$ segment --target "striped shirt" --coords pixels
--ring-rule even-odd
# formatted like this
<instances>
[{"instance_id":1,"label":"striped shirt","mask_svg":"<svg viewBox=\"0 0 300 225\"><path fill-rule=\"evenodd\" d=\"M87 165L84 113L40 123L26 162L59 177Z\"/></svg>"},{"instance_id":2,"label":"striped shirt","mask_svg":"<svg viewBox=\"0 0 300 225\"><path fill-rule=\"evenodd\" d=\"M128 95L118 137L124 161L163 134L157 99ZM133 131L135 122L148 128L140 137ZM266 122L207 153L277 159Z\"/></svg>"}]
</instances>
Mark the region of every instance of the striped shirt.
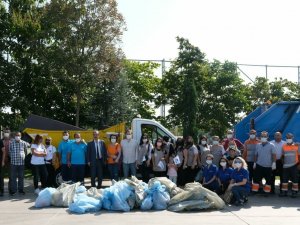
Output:
<instances>
[{"instance_id":1,"label":"striped shirt","mask_svg":"<svg viewBox=\"0 0 300 225\"><path fill-rule=\"evenodd\" d=\"M31 147L30 146L30 144L22 140L21 139L18 143L16 140L14 140L10 143L9 148L10 163L13 165L24 165L25 157L27 154L27 148Z\"/></svg>"}]
</instances>

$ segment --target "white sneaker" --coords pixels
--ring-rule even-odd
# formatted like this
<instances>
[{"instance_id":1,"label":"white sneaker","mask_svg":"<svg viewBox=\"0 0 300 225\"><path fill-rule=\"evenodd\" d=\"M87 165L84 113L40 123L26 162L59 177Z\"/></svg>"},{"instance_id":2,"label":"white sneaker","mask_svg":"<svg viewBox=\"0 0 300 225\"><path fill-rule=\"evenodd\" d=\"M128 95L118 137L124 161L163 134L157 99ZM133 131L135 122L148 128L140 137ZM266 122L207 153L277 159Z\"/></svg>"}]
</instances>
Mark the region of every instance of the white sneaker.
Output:
<instances>
[{"instance_id":1,"label":"white sneaker","mask_svg":"<svg viewBox=\"0 0 300 225\"><path fill-rule=\"evenodd\" d=\"M36 188L34 192L37 196L39 194L40 190L38 187L37 190Z\"/></svg>"}]
</instances>

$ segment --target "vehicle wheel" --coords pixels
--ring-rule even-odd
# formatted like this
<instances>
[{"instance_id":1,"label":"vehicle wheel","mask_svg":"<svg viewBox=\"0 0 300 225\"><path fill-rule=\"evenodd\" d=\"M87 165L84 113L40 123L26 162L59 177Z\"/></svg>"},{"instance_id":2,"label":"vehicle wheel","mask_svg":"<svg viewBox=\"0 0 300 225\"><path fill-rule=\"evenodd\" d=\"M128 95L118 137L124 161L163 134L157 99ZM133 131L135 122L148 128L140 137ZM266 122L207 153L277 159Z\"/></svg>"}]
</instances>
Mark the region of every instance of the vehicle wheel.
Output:
<instances>
[{"instance_id":1,"label":"vehicle wheel","mask_svg":"<svg viewBox=\"0 0 300 225\"><path fill-rule=\"evenodd\" d=\"M61 168L60 168L56 170L55 173L55 186L58 187L63 183L63 181L61 173Z\"/></svg>"}]
</instances>

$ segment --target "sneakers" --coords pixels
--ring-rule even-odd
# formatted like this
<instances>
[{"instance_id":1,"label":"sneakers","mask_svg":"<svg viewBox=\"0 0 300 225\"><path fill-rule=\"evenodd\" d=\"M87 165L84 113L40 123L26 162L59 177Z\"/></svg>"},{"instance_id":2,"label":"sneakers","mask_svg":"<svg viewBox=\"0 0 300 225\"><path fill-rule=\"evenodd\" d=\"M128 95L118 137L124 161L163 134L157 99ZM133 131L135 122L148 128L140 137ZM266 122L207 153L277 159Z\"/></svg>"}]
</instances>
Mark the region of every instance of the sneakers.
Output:
<instances>
[{"instance_id":1,"label":"sneakers","mask_svg":"<svg viewBox=\"0 0 300 225\"><path fill-rule=\"evenodd\" d=\"M34 192L37 196L39 194L40 190L38 187L37 190L36 188Z\"/></svg>"}]
</instances>

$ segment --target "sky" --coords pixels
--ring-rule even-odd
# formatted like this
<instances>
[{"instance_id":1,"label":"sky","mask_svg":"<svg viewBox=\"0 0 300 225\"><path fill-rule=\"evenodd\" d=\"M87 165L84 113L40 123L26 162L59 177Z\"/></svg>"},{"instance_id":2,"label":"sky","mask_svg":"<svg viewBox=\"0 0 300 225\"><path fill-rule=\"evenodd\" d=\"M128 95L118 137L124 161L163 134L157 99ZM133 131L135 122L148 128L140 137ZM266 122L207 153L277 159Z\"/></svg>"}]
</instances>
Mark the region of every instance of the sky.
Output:
<instances>
[{"instance_id":1,"label":"sky","mask_svg":"<svg viewBox=\"0 0 300 225\"><path fill-rule=\"evenodd\" d=\"M176 40L176 36L187 38L194 45L200 48L206 55L209 60L217 59L221 61L227 60L243 64L278 65L300 66L300 1L294 0L225 0L117 0L119 10L125 18L127 29L124 33L122 47L127 59L160 60L172 60L176 58L178 51L178 44ZM298 68L274 68L268 67L268 79L273 80L277 77L282 77L294 81L298 81ZM266 67L257 67L239 66L252 80L257 76L265 76ZM240 76L247 81L251 81L243 75Z\"/></svg>"}]
</instances>

